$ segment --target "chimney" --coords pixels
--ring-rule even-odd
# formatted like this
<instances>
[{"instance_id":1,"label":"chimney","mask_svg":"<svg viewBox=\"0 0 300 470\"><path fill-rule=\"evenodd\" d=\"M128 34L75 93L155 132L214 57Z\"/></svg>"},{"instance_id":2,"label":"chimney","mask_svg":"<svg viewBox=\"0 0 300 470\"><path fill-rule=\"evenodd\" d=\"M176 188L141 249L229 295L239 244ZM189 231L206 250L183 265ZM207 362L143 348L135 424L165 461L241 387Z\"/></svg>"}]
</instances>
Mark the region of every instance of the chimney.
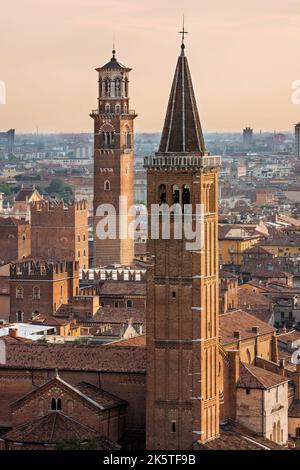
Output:
<instances>
[{"instance_id":1,"label":"chimney","mask_svg":"<svg viewBox=\"0 0 300 470\"><path fill-rule=\"evenodd\" d=\"M18 329L16 328L9 328L9 336L13 338L17 338L18 336Z\"/></svg>"}]
</instances>

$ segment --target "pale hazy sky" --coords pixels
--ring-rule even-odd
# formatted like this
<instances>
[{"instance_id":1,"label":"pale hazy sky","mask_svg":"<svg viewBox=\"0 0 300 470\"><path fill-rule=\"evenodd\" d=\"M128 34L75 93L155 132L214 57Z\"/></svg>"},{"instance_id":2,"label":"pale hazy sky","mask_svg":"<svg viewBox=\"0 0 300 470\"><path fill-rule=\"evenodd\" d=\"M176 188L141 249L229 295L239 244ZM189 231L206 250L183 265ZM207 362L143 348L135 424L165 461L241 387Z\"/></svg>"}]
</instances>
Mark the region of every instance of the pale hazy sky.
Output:
<instances>
[{"instance_id":1,"label":"pale hazy sky","mask_svg":"<svg viewBox=\"0 0 300 470\"><path fill-rule=\"evenodd\" d=\"M34 131L38 125L40 131L67 132L92 131L92 121L89 117L90 110L96 107L97 91L97 75L94 68L110 60L114 32L116 36L117 59L131 68L131 108L137 109L136 131L150 132L161 130L176 62L180 47L180 31L183 11L185 13L187 30L186 49L203 127L209 131L228 131L239 130L249 124L256 130L292 129L294 123L300 121L300 107L291 103L291 85L294 80L300 80L300 0L77 0L2 0L0 8L0 80L5 81L7 88L7 105L0 105L0 130L14 127L19 131Z\"/></svg>"}]
</instances>

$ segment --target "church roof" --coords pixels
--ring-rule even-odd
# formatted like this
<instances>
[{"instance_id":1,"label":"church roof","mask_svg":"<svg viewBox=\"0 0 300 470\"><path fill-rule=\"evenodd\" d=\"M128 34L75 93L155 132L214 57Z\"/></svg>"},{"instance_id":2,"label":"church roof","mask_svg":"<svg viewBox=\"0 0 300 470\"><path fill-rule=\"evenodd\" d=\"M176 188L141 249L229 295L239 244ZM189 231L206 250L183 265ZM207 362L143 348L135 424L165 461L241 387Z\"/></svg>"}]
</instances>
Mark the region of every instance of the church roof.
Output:
<instances>
[{"instance_id":1,"label":"church roof","mask_svg":"<svg viewBox=\"0 0 300 470\"><path fill-rule=\"evenodd\" d=\"M204 139L199 116L195 97L187 58L184 53L184 44L182 44L182 52L178 59L167 109L165 121L162 136L158 153L173 153L202 155L206 152Z\"/></svg>"},{"instance_id":2,"label":"church roof","mask_svg":"<svg viewBox=\"0 0 300 470\"><path fill-rule=\"evenodd\" d=\"M100 438L99 434L93 429L71 418L66 416L60 412L51 412L45 416L29 422L18 427L9 432L5 436L6 441L35 444L55 444L61 440L77 438L83 441L91 439L99 439L102 445L100 447L104 450L113 448L113 444L103 438Z\"/></svg>"}]
</instances>

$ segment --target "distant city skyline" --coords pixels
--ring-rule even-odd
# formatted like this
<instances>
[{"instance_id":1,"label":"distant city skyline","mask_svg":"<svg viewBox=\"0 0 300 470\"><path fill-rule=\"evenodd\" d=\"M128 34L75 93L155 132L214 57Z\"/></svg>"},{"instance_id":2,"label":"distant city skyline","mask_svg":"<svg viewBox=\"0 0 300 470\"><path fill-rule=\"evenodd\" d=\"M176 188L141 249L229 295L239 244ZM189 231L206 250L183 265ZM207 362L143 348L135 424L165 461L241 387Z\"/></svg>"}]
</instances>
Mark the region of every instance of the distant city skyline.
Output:
<instances>
[{"instance_id":1,"label":"distant city skyline","mask_svg":"<svg viewBox=\"0 0 300 470\"><path fill-rule=\"evenodd\" d=\"M2 130L13 128L18 132L35 132L38 126L40 132L92 132L93 123L88 113L97 106L97 74L94 69L110 60L114 34L118 60L133 69L131 76L131 106L137 110L136 132L159 132L162 127L169 91L169 84L174 72L174 64L179 53L182 14L185 14L187 31L186 46L202 123L206 132L241 132L244 127L251 126L255 132L281 130L293 132L294 124L300 120L300 105L292 104L292 83L300 78L300 71L297 63L300 9L298 0L266 0L262 3L258 0L242 4L236 0L200 0L189 0L184 3L175 0L144 2L136 0L112 0L108 3L101 0L45 0L41 3L35 0L2 5L0 21L1 41L1 67L0 78L6 85L7 105L0 105L0 126Z\"/></svg>"}]
</instances>

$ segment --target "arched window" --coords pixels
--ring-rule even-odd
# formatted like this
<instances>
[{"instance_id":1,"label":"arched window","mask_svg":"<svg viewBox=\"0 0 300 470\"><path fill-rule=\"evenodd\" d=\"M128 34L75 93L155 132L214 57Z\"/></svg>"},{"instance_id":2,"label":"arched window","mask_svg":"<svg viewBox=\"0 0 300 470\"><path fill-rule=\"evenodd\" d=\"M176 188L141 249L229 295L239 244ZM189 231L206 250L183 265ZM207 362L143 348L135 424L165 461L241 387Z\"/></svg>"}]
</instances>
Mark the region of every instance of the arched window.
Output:
<instances>
[{"instance_id":1,"label":"arched window","mask_svg":"<svg viewBox=\"0 0 300 470\"><path fill-rule=\"evenodd\" d=\"M162 204L166 203L167 196L166 193L166 186L163 184L159 186L159 198L160 204Z\"/></svg>"},{"instance_id":2,"label":"arched window","mask_svg":"<svg viewBox=\"0 0 300 470\"><path fill-rule=\"evenodd\" d=\"M119 78L118 77L115 81L115 96L120 97L121 95L121 79Z\"/></svg>"},{"instance_id":3,"label":"arched window","mask_svg":"<svg viewBox=\"0 0 300 470\"><path fill-rule=\"evenodd\" d=\"M116 105L115 109L115 113L118 114L120 114L120 109L121 109L119 104L117 105Z\"/></svg>"},{"instance_id":4,"label":"arched window","mask_svg":"<svg viewBox=\"0 0 300 470\"><path fill-rule=\"evenodd\" d=\"M274 442L277 442L277 429L276 424L274 421L273 428L273 438Z\"/></svg>"},{"instance_id":5,"label":"arched window","mask_svg":"<svg viewBox=\"0 0 300 470\"><path fill-rule=\"evenodd\" d=\"M127 106L128 105L124 104L124 114L127 114Z\"/></svg>"},{"instance_id":6,"label":"arched window","mask_svg":"<svg viewBox=\"0 0 300 470\"><path fill-rule=\"evenodd\" d=\"M173 185L172 188L172 195L173 203L176 204L180 203L180 194L179 187L177 185Z\"/></svg>"},{"instance_id":7,"label":"arched window","mask_svg":"<svg viewBox=\"0 0 300 470\"><path fill-rule=\"evenodd\" d=\"M281 428L280 421L278 421L277 424L277 442L279 443L281 440Z\"/></svg>"},{"instance_id":8,"label":"arched window","mask_svg":"<svg viewBox=\"0 0 300 470\"><path fill-rule=\"evenodd\" d=\"M190 204L190 189L188 185L183 185L182 198L182 204L185 205Z\"/></svg>"},{"instance_id":9,"label":"arched window","mask_svg":"<svg viewBox=\"0 0 300 470\"><path fill-rule=\"evenodd\" d=\"M51 410L54 411L58 411L62 410L62 405L61 398L54 398L54 396L51 400Z\"/></svg>"},{"instance_id":10,"label":"arched window","mask_svg":"<svg viewBox=\"0 0 300 470\"><path fill-rule=\"evenodd\" d=\"M131 135L130 128L127 126L126 125L124 136L124 144L126 148L131 148Z\"/></svg>"},{"instance_id":11,"label":"arched window","mask_svg":"<svg viewBox=\"0 0 300 470\"><path fill-rule=\"evenodd\" d=\"M127 304L126 302L127 308L132 308L133 307L133 303L132 300L127 300Z\"/></svg>"},{"instance_id":12,"label":"arched window","mask_svg":"<svg viewBox=\"0 0 300 470\"><path fill-rule=\"evenodd\" d=\"M107 179L104 183L104 190L106 191L110 191L111 187L110 185L110 181L108 180Z\"/></svg>"},{"instance_id":13,"label":"arched window","mask_svg":"<svg viewBox=\"0 0 300 470\"><path fill-rule=\"evenodd\" d=\"M106 104L105 107L105 111L106 113L110 113L110 104Z\"/></svg>"},{"instance_id":14,"label":"arched window","mask_svg":"<svg viewBox=\"0 0 300 470\"><path fill-rule=\"evenodd\" d=\"M24 291L22 287L18 286L16 289L16 299L23 299L24 293Z\"/></svg>"},{"instance_id":15,"label":"arched window","mask_svg":"<svg viewBox=\"0 0 300 470\"><path fill-rule=\"evenodd\" d=\"M105 94L106 96L110 96L111 86L110 78L109 80L108 77L105 81Z\"/></svg>"},{"instance_id":16,"label":"arched window","mask_svg":"<svg viewBox=\"0 0 300 470\"><path fill-rule=\"evenodd\" d=\"M16 315L17 317L17 322L23 322L23 312L19 310Z\"/></svg>"},{"instance_id":17,"label":"arched window","mask_svg":"<svg viewBox=\"0 0 300 470\"><path fill-rule=\"evenodd\" d=\"M34 287L33 290L33 300L39 300L40 298L40 288L38 287Z\"/></svg>"}]
</instances>

